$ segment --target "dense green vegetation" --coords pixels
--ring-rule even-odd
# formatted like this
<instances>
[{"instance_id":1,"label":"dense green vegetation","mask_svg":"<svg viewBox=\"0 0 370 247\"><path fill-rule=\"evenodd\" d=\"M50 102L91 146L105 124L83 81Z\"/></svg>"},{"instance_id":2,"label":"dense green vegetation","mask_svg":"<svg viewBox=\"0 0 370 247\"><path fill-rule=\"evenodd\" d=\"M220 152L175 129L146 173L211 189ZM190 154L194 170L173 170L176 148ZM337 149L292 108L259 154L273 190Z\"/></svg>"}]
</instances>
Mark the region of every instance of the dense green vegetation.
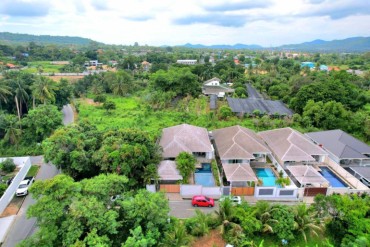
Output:
<instances>
[{"instance_id":1,"label":"dense green vegetation","mask_svg":"<svg viewBox=\"0 0 370 247\"><path fill-rule=\"evenodd\" d=\"M316 130L340 128L366 141L370 141L370 77L368 72L360 76L341 71L326 72L301 68L300 62L309 60L315 62L317 69L322 64L366 70L370 68L370 54L302 54L294 59L286 58L284 54L242 50L228 51L216 51L205 49L102 46L96 42L84 47L70 48L31 43L22 46L0 45L0 59L6 62L13 61L19 65L28 65L29 69L21 72L4 72L0 81L0 156L43 154L46 161L51 161L64 173L48 181L37 181L30 191L38 201L29 211L29 215L37 218L40 231L20 246L188 246L195 239L206 234L212 229L218 229L226 241L238 246L281 246L285 240L289 246L333 246L367 246L369 236L369 197L353 195L343 196L317 197L314 206L300 205L292 207L284 205L272 205L261 202L254 206L244 203L235 207L226 199L216 214L208 215L197 212L195 217L187 220L169 219L167 199L161 194L153 194L140 190L152 179L157 180L157 165L161 159L159 146L156 142L163 128L183 123L204 127L211 130L237 124L258 131L289 126L304 132ZM256 111L250 116L235 116L225 100L218 100L218 110L209 110L209 98L201 95L202 82L216 76L224 83L231 83L235 91L234 97L249 97L245 88L245 82L252 83L264 97L285 102L295 113L292 118L281 116L268 116ZM71 64L58 67L56 71L81 71L86 60L97 59L104 63L114 59L118 61L117 71L90 75L74 83L64 80L55 82L46 77L28 73L38 73L44 71L53 71L48 62L52 60L69 60ZM78 123L62 127L60 108L70 102L75 105L78 115ZM176 160L185 180L194 169L193 159L181 156ZM197 59L205 62L190 66L175 64L177 59ZM152 63L148 72L140 65L144 60ZM238 58L242 65L234 64L234 58ZM217 166L213 165L212 170L217 174ZM279 184L287 184L282 177ZM210 64L211 57L216 61ZM251 65L245 68L243 63Z\"/></svg>"}]
</instances>

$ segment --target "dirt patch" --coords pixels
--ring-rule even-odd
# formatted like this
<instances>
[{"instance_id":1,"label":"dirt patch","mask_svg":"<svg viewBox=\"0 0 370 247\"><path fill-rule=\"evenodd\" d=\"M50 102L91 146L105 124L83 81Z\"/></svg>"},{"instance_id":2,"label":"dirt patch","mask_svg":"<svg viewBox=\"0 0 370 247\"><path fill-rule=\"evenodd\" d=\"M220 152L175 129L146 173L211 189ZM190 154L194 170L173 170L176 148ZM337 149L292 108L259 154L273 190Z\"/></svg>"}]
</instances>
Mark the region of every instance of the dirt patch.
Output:
<instances>
[{"instance_id":1,"label":"dirt patch","mask_svg":"<svg viewBox=\"0 0 370 247\"><path fill-rule=\"evenodd\" d=\"M210 231L210 233L206 236L199 238L195 241L193 243L191 246L194 247L224 247L226 244L226 242L224 241L220 232L219 229L215 229L215 230Z\"/></svg>"},{"instance_id":2,"label":"dirt patch","mask_svg":"<svg viewBox=\"0 0 370 247\"><path fill-rule=\"evenodd\" d=\"M25 198L25 196L21 197L17 197L15 195L9 204L0 216L1 217L5 217L17 214Z\"/></svg>"},{"instance_id":3,"label":"dirt patch","mask_svg":"<svg viewBox=\"0 0 370 247\"><path fill-rule=\"evenodd\" d=\"M47 76L51 79L57 82L59 82L61 78L69 80L71 82L77 82L77 80L81 79L85 76L81 75L79 76Z\"/></svg>"},{"instance_id":4,"label":"dirt patch","mask_svg":"<svg viewBox=\"0 0 370 247\"><path fill-rule=\"evenodd\" d=\"M102 103L96 102L95 103L93 99L85 98L83 98L80 100L89 105L98 106L102 105Z\"/></svg>"}]
</instances>

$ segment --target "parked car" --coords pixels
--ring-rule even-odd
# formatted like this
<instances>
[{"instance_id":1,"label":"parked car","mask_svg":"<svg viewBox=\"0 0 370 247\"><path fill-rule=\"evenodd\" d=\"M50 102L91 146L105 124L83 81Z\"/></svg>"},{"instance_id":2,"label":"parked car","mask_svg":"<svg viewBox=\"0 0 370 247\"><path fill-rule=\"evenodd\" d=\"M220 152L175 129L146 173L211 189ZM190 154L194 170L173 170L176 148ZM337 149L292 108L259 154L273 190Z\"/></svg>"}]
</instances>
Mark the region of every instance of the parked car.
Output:
<instances>
[{"instance_id":1,"label":"parked car","mask_svg":"<svg viewBox=\"0 0 370 247\"><path fill-rule=\"evenodd\" d=\"M221 202L225 200L227 198L233 203L231 204L237 205L241 204L242 201L240 196L228 196L220 198L219 202L220 201Z\"/></svg>"},{"instance_id":2,"label":"parked car","mask_svg":"<svg viewBox=\"0 0 370 247\"><path fill-rule=\"evenodd\" d=\"M215 199L200 195L196 195L198 196L193 196L192 201L192 206L197 207L214 207L214 200Z\"/></svg>"},{"instance_id":3,"label":"parked car","mask_svg":"<svg viewBox=\"0 0 370 247\"><path fill-rule=\"evenodd\" d=\"M16 196L24 196L28 194L28 190L30 186L31 186L34 181L34 178L32 177L26 177L25 179L21 181L19 185L17 190L16 191Z\"/></svg>"}]
</instances>

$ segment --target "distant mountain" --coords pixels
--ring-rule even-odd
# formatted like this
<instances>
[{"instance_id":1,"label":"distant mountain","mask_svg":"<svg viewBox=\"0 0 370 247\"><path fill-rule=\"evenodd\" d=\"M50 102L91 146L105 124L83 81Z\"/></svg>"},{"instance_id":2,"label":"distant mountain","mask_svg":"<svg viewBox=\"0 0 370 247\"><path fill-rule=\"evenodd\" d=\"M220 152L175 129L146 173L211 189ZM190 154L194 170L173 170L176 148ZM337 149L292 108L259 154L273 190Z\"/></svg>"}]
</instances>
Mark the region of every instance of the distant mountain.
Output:
<instances>
[{"instance_id":1,"label":"distant mountain","mask_svg":"<svg viewBox=\"0 0 370 247\"><path fill-rule=\"evenodd\" d=\"M47 44L68 45L87 45L91 42L95 42L93 40L85 38L78 37L62 36L38 35L23 34L4 32L0 32L0 42L11 43L25 43L34 42L40 44Z\"/></svg>"},{"instance_id":2,"label":"distant mountain","mask_svg":"<svg viewBox=\"0 0 370 247\"><path fill-rule=\"evenodd\" d=\"M184 47L190 48L205 49L263 49L263 47L261 46L252 44L252 45L239 44L231 45L210 45L194 44L187 43L187 44L181 46Z\"/></svg>"},{"instance_id":3,"label":"distant mountain","mask_svg":"<svg viewBox=\"0 0 370 247\"><path fill-rule=\"evenodd\" d=\"M320 40L316 40L299 44L293 44L280 46L275 48L282 50L293 50L302 51L325 52L361 52L370 51L370 37L352 37L347 39L339 40L328 41Z\"/></svg>"}]
</instances>

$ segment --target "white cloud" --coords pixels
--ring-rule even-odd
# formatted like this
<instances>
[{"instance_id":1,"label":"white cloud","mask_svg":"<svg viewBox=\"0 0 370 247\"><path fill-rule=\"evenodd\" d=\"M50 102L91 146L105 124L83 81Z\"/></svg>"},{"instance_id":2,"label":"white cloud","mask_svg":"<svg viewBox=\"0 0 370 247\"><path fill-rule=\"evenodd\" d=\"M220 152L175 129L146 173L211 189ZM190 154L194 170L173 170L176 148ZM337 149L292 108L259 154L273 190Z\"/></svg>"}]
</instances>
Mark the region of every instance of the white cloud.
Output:
<instances>
[{"instance_id":1,"label":"white cloud","mask_svg":"<svg viewBox=\"0 0 370 247\"><path fill-rule=\"evenodd\" d=\"M370 36L370 8L368 0L358 0L354 1L346 0L282 0L261 1L219 0L163 0L159 1L145 0L55 0L48 2L44 0L15 0L23 6L30 7L28 12L26 7L19 11L9 8L0 7L0 31L6 31L23 33L80 36L111 44L132 44L136 41L141 44L158 45L171 45L188 43L219 44L232 44L236 43L259 44L266 46L308 41L321 38L327 40L344 38L352 36ZM12 0L2 0L1 6L8 6L2 3L12 3Z\"/></svg>"}]
</instances>

